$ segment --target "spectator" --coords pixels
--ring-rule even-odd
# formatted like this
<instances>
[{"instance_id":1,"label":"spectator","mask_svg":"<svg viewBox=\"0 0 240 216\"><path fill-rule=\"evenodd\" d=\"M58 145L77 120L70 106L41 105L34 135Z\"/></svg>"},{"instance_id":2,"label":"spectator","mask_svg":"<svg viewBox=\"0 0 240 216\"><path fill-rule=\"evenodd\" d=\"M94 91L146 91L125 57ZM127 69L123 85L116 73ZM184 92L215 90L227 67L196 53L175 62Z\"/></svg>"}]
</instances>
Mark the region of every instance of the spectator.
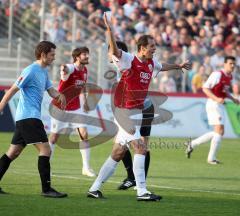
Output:
<instances>
[{"instance_id":1,"label":"spectator","mask_svg":"<svg viewBox=\"0 0 240 216\"><path fill-rule=\"evenodd\" d=\"M216 51L216 53L212 56L211 56L210 60L210 64L214 72L215 71L219 70L223 67L224 61L224 52L222 48L218 48Z\"/></svg>"},{"instance_id":2,"label":"spectator","mask_svg":"<svg viewBox=\"0 0 240 216\"><path fill-rule=\"evenodd\" d=\"M160 79L159 89L161 91L159 92L166 93L176 92L176 84L175 80L171 77L170 77L168 72L164 72Z\"/></svg>"},{"instance_id":3,"label":"spectator","mask_svg":"<svg viewBox=\"0 0 240 216\"><path fill-rule=\"evenodd\" d=\"M192 80L192 92L195 93L201 93L202 91L203 80L204 78L203 79L205 72L205 68L202 64L202 66L200 66L197 72L193 77Z\"/></svg>"},{"instance_id":4,"label":"spectator","mask_svg":"<svg viewBox=\"0 0 240 216\"><path fill-rule=\"evenodd\" d=\"M125 16L129 17L130 19L130 17L133 12L137 7L138 6L136 2L132 0L127 0L127 3L123 5L124 11Z\"/></svg>"},{"instance_id":5,"label":"spectator","mask_svg":"<svg viewBox=\"0 0 240 216\"><path fill-rule=\"evenodd\" d=\"M63 30L61 26L60 28L59 22L58 20L55 20L53 24L53 27L50 29L49 29L48 33L49 39L51 42L58 43L66 40L66 34L64 30Z\"/></svg>"}]
</instances>

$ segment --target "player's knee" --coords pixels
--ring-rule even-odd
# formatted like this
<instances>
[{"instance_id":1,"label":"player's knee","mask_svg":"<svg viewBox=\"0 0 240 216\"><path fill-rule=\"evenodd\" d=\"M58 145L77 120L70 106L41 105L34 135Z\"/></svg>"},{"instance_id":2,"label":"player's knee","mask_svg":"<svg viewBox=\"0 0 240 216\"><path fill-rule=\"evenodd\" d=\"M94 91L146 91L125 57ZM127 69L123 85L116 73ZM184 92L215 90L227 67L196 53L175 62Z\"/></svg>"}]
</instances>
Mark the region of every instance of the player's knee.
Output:
<instances>
[{"instance_id":1,"label":"player's knee","mask_svg":"<svg viewBox=\"0 0 240 216\"><path fill-rule=\"evenodd\" d=\"M124 157L125 153L125 152L124 148L120 148L122 147L115 149L113 150L111 155L112 159L118 162Z\"/></svg>"},{"instance_id":2,"label":"player's knee","mask_svg":"<svg viewBox=\"0 0 240 216\"><path fill-rule=\"evenodd\" d=\"M56 143L58 138L57 134L51 134L49 138L49 142L55 144Z\"/></svg>"},{"instance_id":3,"label":"player's knee","mask_svg":"<svg viewBox=\"0 0 240 216\"><path fill-rule=\"evenodd\" d=\"M83 138L81 139L85 141L88 140L88 136L87 132L83 133L82 133L81 137Z\"/></svg>"},{"instance_id":4,"label":"player's knee","mask_svg":"<svg viewBox=\"0 0 240 216\"><path fill-rule=\"evenodd\" d=\"M224 128L225 127L219 127L214 131L217 133L221 135L222 136L223 136L225 131Z\"/></svg>"},{"instance_id":5,"label":"player's knee","mask_svg":"<svg viewBox=\"0 0 240 216\"><path fill-rule=\"evenodd\" d=\"M47 156L50 157L51 153L51 149L49 145L45 144L42 144L41 148L39 150L39 155L43 156Z\"/></svg>"},{"instance_id":6,"label":"player's knee","mask_svg":"<svg viewBox=\"0 0 240 216\"><path fill-rule=\"evenodd\" d=\"M19 150L10 151L12 150L9 151L6 153L8 157L12 160L16 159L21 153L21 151Z\"/></svg>"},{"instance_id":7,"label":"player's knee","mask_svg":"<svg viewBox=\"0 0 240 216\"><path fill-rule=\"evenodd\" d=\"M135 154L139 154L146 155L147 151L147 148L143 141L141 141L141 142L134 146L134 150Z\"/></svg>"},{"instance_id":8,"label":"player's knee","mask_svg":"<svg viewBox=\"0 0 240 216\"><path fill-rule=\"evenodd\" d=\"M137 154L146 155L147 151L147 149L145 148L139 148L135 149L134 153Z\"/></svg>"}]
</instances>

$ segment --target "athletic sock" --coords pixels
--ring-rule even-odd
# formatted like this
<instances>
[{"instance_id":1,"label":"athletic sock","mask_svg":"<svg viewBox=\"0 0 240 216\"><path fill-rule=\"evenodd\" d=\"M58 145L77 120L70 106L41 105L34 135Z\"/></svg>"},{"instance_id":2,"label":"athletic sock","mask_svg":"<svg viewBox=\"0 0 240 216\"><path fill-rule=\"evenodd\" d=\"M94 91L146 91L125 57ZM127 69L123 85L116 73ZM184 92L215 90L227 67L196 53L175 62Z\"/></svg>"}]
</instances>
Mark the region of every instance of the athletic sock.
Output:
<instances>
[{"instance_id":1,"label":"athletic sock","mask_svg":"<svg viewBox=\"0 0 240 216\"><path fill-rule=\"evenodd\" d=\"M12 161L5 153L0 159L0 181L9 167L10 165L10 164Z\"/></svg>"},{"instance_id":2,"label":"athletic sock","mask_svg":"<svg viewBox=\"0 0 240 216\"><path fill-rule=\"evenodd\" d=\"M133 169L135 177L137 189L137 195L140 196L146 193L147 193L145 177L145 172L144 168L145 160L145 155L137 154L135 154L134 157L133 165Z\"/></svg>"},{"instance_id":3,"label":"athletic sock","mask_svg":"<svg viewBox=\"0 0 240 216\"><path fill-rule=\"evenodd\" d=\"M90 149L89 142L87 141L82 141L80 144L80 150L82 157L82 159L83 169L87 170L90 169L90 162L89 164L90 158Z\"/></svg>"},{"instance_id":4,"label":"athletic sock","mask_svg":"<svg viewBox=\"0 0 240 216\"><path fill-rule=\"evenodd\" d=\"M199 145L205 143L209 141L213 138L214 134L213 130L212 132L205 133L205 134L191 141L192 148L194 148Z\"/></svg>"},{"instance_id":5,"label":"athletic sock","mask_svg":"<svg viewBox=\"0 0 240 216\"><path fill-rule=\"evenodd\" d=\"M208 161L212 161L216 160L216 156L218 149L219 149L222 137L221 135L215 132L214 131L214 135L211 141L210 149L209 152L208 157Z\"/></svg>"},{"instance_id":6,"label":"athletic sock","mask_svg":"<svg viewBox=\"0 0 240 216\"><path fill-rule=\"evenodd\" d=\"M127 177L128 179L135 180L134 174L133 171L133 165L131 153L129 150L127 150L122 160L124 165L127 172Z\"/></svg>"},{"instance_id":7,"label":"athletic sock","mask_svg":"<svg viewBox=\"0 0 240 216\"><path fill-rule=\"evenodd\" d=\"M38 161L38 168L41 180L42 186L42 191L45 192L49 191L49 190L51 186L50 169L50 161L49 163L50 158L47 156L39 156Z\"/></svg>"},{"instance_id":8,"label":"athletic sock","mask_svg":"<svg viewBox=\"0 0 240 216\"><path fill-rule=\"evenodd\" d=\"M51 149L51 153L50 160L52 160L54 153L56 145L57 144L49 142L50 147Z\"/></svg>"},{"instance_id":9,"label":"athletic sock","mask_svg":"<svg viewBox=\"0 0 240 216\"><path fill-rule=\"evenodd\" d=\"M101 168L99 172L98 176L93 184L89 190L90 191L95 191L99 190L103 182L104 183L110 177L112 176L117 166L118 162L114 160L113 160L111 156L109 156L109 157L105 162Z\"/></svg>"},{"instance_id":10,"label":"athletic sock","mask_svg":"<svg viewBox=\"0 0 240 216\"><path fill-rule=\"evenodd\" d=\"M150 162L150 151L147 151L145 159L145 178L146 178L148 173Z\"/></svg>"}]
</instances>

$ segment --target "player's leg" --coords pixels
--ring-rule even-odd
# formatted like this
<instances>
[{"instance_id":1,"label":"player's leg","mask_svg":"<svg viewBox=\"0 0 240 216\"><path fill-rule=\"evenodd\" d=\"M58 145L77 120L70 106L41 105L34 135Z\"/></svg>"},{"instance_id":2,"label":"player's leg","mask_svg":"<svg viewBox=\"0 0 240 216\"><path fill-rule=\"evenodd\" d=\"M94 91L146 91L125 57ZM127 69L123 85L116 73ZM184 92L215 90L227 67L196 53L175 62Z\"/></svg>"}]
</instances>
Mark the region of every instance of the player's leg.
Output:
<instances>
[{"instance_id":1,"label":"player's leg","mask_svg":"<svg viewBox=\"0 0 240 216\"><path fill-rule=\"evenodd\" d=\"M93 184L90 188L88 192L88 197L93 198L101 198L103 197L101 192L100 191L101 186L108 178L112 176L116 168L118 163L123 157L127 149L126 146L119 144L120 143L115 143L111 154L105 162L101 168L97 177Z\"/></svg>"},{"instance_id":2,"label":"player's leg","mask_svg":"<svg viewBox=\"0 0 240 216\"><path fill-rule=\"evenodd\" d=\"M80 143L80 150L82 157L82 161L83 165L82 170L82 174L91 177L95 177L96 175L92 168L91 170L90 163L90 145L88 139L88 135L87 128L85 127L80 127L82 128L77 128L77 130L82 141Z\"/></svg>"},{"instance_id":3,"label":"player's leg","mask_svg":"<svg viewBox=\"0 0 240 216\"><path fill-rule=\"evenodd\" d=\"M150 153L149 149L147 149L145 157L145 163L144 167L145 171L145 176L147 179L148 169L149 171L150 159ZM149 142L149 137L145 136L147 137L141 137L142 142L144 142L147 147Z\"/></svg>"},{"instance_id":4,"label":"player's leg","mask_svg":"<svg viewBox=\"0 0 240 216\"><path fill-rule=\"evenodd\" d=\"M197 138L187 143L186 142L187 147L185 152L186 152L187 159L188 158L192 157L191 156L191 154L196 147L211 140L213 138L214 134L214 132L212 131L210 132L208 132Z\"/></svg>"},{"instance_id":5,"label":"player's leg","mask_svg":"<svg viewBox=\"0 0 240 216\"><path fill-rule=\"evenodd\" d=\"M16 159L21 153L25 146L21 145L19 145L11 144L5 155L4 153L0 159L0 181L8 169L12 161ZM6 194L1 188L0 186L0 194Z\"/></svg>"},{"instance_id":6,"label":"player's leg","mask_svg":"<svg viewBox=\"0 0 240 216\"><path fill-rule=\"evenodd\" d=\"M126 190L136 185L135 179L133 171L133 166L132 157L131 153L129 149L127 149L127 150L122 160L122 161L127 172L127 179L126 177L120 185L119 185L118 189L121 190Z\"/></svg>"},{"instance_id":7,"label":"player's leg","mask_svg":"<svg viewBox=\"0 0 240 216\"><path fill-rule=\"evenodd\" d=\"M146 186L145 169L144 170L145 162L145 155L147 151L147 146L140 140L135 140L131 142L131 144L134 150L135 155L134 156L133 165L133 169L135 177L137 188L137 200L140 201L157 201L161 199L163 197L153 194L147 190Z\"/></svg>"},{"instance_id":8,"label":"player's leg","mask_svg":"<svg viewBox=\"0 0 240 216\"><path fill-rule=\"evenodd\" d=\"M143 110L142 113L143 114L142 123L140 130L141 138L143 142L147 145L149 140L149 138L151 131L151 125L154 118L154 107L152 103L148 108ZM124 164L125 168L127 172L127 178L123 180L123 181L119 187L117 188L120 190L125 190L131 187L136 185L135 179L133 171L132 158L130 151L128 150L125 154L124 158L122 160ZM145 177L146 177L148 172L150 161L150 152L148 149L146 154L145 161Z\"/></svg>"},{"instance_id":9,"label":"player's leg","mask_svg":"<svg viewBox=\"0 0 240 216\"><path fill-rule=\"evenodd\" d=\"M25 119L22 123L21 128L22 126L22 135L24 140L26 144L34 144L39 153L38 162L38 169L40 176L42 187L42 196L56 198L64 197L68 195L67 194L58 192L51 187L51 179L50 174L51 170L50 165L50 159L51 151L47 135L44 129L44 126L41 120L37 119Z\"/></svg>"},{"instance_id":10,"label":"player's leg","mask_svg":"<svg viewBox=\"0 0 240 216\"><path fill-rule=\"evenodd\" d=\"M22 136L21 131L22 128L21 123L19 120L17 123L16 121L16 126L15 130L11 143L12 143L9 148L7 152L0 158L0 181L8 169L12 161L18 157L19 156L26 145L26 144ZM0 193L2 194L6 193L5 192L4 193L0 187Z\"/></svg>"},{"instance_id":11,"label":"player's leg","mask_svg":"<svg viewBox=\"0 0 240 216\"><path fill-rule=\"evenodd\" d=\"M49 146L50 144L51 154L50 158L52 161L54 153L56 144L58 139L60 135L57 133L51 133L49 137Z\"/></svg>"},{"instance_id":12,"label":"player's leg","mask_svg":"<svg viewBox=\"0 0 240 216\"><path fill-rule=\"evenodd\" d=\"M214 134L212 138L209 152L207 161L208 161L209 164L214 164L214 165L219 163L219 162L216 157L217 152L220 147L221 142L222 138L222 137L224 134L224 125L215 125L214 128Z\"/></svg>"},{"instance_id":13,"label":"player's leg","mask_svg":"<svg viewBox=\"0 0 240 216\"><path fill-rule=\"evenodd\" d=\"M38 162L38 168L40 176L42 187L42 195L46 197L60 198L65 197L68 195L66 193L62 193L57 191L51 187L51 178L50 174L51 172L50 161L51 149L48 142L44 142L42 143L33 144L37 149L39 153Z\"/></svg>"},{"instance_id":14,"label":"player's leg","mask_svg":"<svg viewBox=\"0 0 240 216\"><path fill-rule=\"evenodd\" d=\"M53 158L56 145L57 142L60 135L59 132L61 130L64 128L68 128L70 127L70 123L66 122L63 122L58 120L54 118L51 118L51 132L49 138L49 144L51 149L51 153L50 160L54 159Z\"/></svg>"},{"instance_id":15,"label":"player's leg","mask_svg":"<svg viewBox=\"0 0 240 216\"><path fill-rule=\"evenodd\" d=\"M219 125L223 124L224 118L223 120L224 114L224 109L223 105L218 105L210 100L208 100L206 104L206 110L208 119L208 123L210 126ZM187 157L190 158L191 154L196 147L213 139L215 135L215 131L210 131L212 132L208 132L198 138L191 141L187 143L186 154Z\"/></svg>"},{"instance_id":16,"label":"player's leg","mask_svg":"<svg viewBox=\"0 0 240 216\"><path fill-rule=\"evenodd\" d=\"M148 108L144 109L142 113L143 113L143 117L142 124L140 130L141 138L142 140L145 144L147 146L149 142L149 138L151 133L151 128L152 122L154 118L154 106L152 103ZM150 163L150 152L148 148L147 150L145 160L145 176L147 177L148 172Z\"/></svg>"}]
</instances>

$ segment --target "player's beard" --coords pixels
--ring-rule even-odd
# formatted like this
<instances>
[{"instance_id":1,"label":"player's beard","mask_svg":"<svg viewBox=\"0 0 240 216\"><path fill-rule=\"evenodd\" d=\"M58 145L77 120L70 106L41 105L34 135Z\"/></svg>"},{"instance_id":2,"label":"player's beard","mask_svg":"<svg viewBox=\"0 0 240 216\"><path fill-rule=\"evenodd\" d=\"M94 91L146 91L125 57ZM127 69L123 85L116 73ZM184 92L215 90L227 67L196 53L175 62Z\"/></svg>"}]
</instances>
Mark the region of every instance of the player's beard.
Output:
<instances>
[{"instance_id":1,"label":"player's beard","mask_svg":"<svg viewBox=\"0 0 240 216\"><path fill-rule=\"evenodd\" d=\"M83 60L85 61L81 61L82 66L83 65L85 65L89 64L89 60Z\"/></svg>"}]
</instances>

